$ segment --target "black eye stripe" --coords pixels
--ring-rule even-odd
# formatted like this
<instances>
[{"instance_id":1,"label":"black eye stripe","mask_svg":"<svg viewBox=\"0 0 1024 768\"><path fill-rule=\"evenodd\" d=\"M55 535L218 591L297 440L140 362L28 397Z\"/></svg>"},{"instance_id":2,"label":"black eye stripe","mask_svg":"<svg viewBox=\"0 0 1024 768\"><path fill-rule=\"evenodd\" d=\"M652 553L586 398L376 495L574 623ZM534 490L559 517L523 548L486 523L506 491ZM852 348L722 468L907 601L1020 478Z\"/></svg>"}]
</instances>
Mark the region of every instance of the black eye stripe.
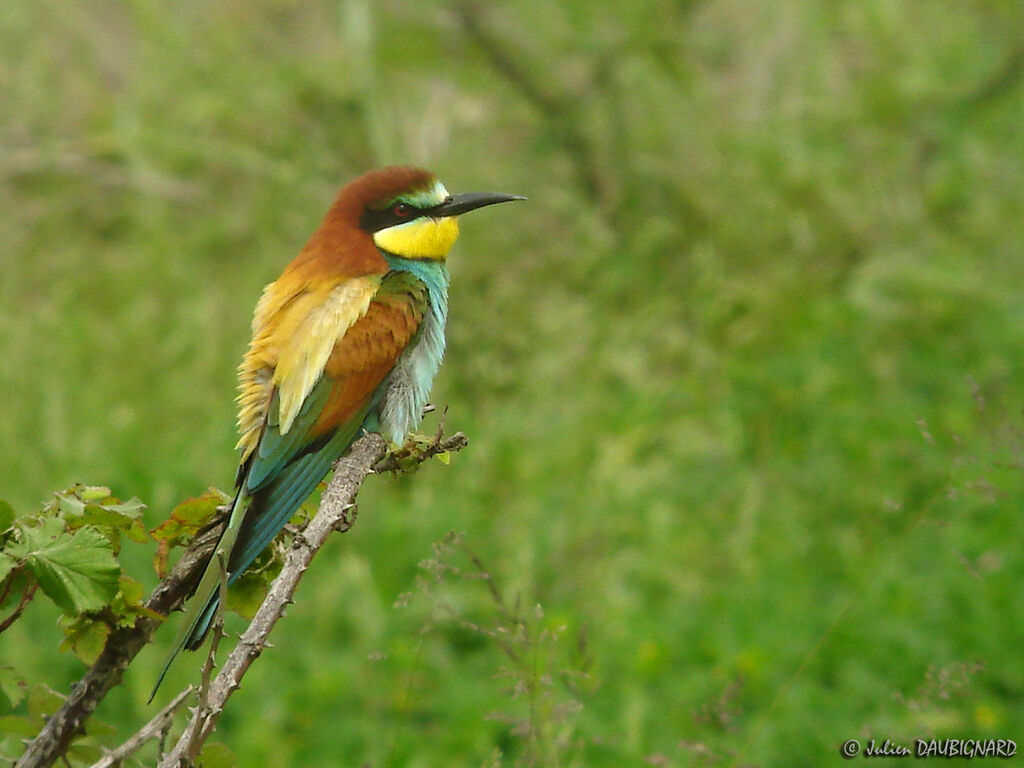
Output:
<instances>
[{"instance_id":1,"label":"black eye stripe","mask_svg":"<svg viewBox=\"0 0 1024 768\"><path fill-rule=\"evenodd\" d=\"M359 222L360 228L371 233L384 229L393 225L410 221L424 214L425 210L406 203L395 203L383 209L367 209L361 216ZM399 213L401 207L403 212Z\"/></svg>"}]
</instances>

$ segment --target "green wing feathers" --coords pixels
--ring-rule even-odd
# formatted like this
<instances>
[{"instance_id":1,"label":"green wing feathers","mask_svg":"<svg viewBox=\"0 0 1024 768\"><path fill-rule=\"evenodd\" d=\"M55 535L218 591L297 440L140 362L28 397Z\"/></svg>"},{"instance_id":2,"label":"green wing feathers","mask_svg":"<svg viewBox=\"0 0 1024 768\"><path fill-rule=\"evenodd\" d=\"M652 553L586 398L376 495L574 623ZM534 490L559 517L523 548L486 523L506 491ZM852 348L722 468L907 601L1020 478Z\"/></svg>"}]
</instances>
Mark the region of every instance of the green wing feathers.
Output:
<instances>
[{"instance_id":1,"label":"green wing feathers","mask_svg":"<svg viewBox=\"0 0 1024 768\"><path fill-rule=\"evenodd\" d=\"M228 524L187 608L173 650L153 690L154 695L175 656L183 648L198 649L211 626L219 604L223 572L222 562L227 564L227 584L233 584L275 537L365 427L376 427L375 413L385 393L386 377L415 335L423 315L424 301L422 291L380 291L363 316L338 339L317 381L303 401L287 431L281 432L280 398L276 388L270 397L258 443L243 464Z\"/></svg>"}]
</instances>

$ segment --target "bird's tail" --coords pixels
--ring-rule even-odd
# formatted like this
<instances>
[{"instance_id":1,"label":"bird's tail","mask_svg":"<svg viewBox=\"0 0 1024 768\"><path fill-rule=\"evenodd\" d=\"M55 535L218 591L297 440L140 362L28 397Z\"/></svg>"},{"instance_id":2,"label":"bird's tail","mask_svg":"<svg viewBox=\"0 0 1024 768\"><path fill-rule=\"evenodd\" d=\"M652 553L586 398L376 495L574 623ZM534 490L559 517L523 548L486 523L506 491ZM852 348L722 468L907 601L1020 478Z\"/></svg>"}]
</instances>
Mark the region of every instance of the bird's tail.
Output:
<instances>
[{"instance_id":1,"label":"bird's tail","mask_svg":"<svg viewBox=\"0 0 1024 768\"><path fill-rule=\"evenodd\" d=\"M211 626L219 605L222 586L226 583L227 560L238 534L238 520L244 504L242 489L240 486L233 501L227 525L212 554L198 585L186 606L177 637L151 692L148 702L152 701L174 660L182 649L194 650L200 646Z\"/></svg>"},{"instance_id":2,"label":"bird's tail","mask_svg":"<svg viewBox=\"0 0 1024 768\"><path fill-rule=\"evenodd\" d=\"M376 419L366 419L372 404L367 404L345 429L339 429L327 441L287 463L273 479L256 488L251 485L251 469L242 477L232 506L228 524L185 611L172 652L166 662L150 697L151 701L177 654L183 649L194 650L201 645L213 622L219 606L222 585L233 583L277 535L296 510L313 491L329 470L334 460L345 452L363 428L376 429Z\"/></svg>"}]
</instances>

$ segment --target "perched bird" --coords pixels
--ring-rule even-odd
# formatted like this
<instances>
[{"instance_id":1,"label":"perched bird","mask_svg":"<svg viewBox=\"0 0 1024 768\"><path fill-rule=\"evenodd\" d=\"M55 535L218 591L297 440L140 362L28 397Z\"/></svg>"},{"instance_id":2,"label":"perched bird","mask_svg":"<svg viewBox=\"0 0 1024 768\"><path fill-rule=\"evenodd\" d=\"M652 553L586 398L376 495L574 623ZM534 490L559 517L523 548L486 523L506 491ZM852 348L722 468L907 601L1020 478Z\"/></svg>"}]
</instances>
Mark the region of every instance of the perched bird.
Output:
<instances>
[{"instance_id":1,"label":"perched bird","mask_svg":"<svg viewBox=\"0 0 1024 768\"><path fill-rule=\"evenodd\" d=\"M229 522L186 611L176 645L155 686L154 693L180 649L198 649L211 626L220 598L221 562L226 562L228 584L234 583L278 533L338 459L364 431L382 431L399 445L418 423L444 352L449 276L444 260L460 232L456 216L491 204L526 199L516 195L485 193L450 194L431 172L416 168L390 167L368 172L341 189L318 229L278 279L266 287L254 313L252 341L239 368L238 416L240 461Z\"/></svg>"}]
</instances>

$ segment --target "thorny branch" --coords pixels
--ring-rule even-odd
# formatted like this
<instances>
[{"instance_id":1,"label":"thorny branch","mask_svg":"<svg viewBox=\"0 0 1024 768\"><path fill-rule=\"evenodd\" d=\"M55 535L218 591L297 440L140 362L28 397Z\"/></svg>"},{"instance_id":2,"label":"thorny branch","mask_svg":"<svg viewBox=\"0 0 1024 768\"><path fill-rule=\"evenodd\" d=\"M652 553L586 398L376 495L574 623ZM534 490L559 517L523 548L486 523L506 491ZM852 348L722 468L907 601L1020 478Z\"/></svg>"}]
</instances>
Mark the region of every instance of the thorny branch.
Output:
<instances>
[{"instance_id":1,"label":"thorny branch","mask_svg":"<svg viewBox=\"0 0 1024 768\"><path fill-rule=\"evenodd\" d=\"M196 707L178 742L159 764L159 768L185 768L193 764L207 738L211 734L228 699L239 688L242 677L267 646L268 636L288 605L302 576L314 556L335 528L346 520L362 482L386 453L386 443L380 435L369 434L357 441L348 455L336 465L335 473L323 495L318 512L300 535L294 539L281 571L247 629L242 634L238 643L227 658L220 672L210 685L205 706Z\"/></svg>"},{"instance_id":2,"label":"thorny branch","mask_svg":"<svg viewBox=\"0 0 1024 768\"><path fill-rule=\"evenodd\" d=\"M190 765L212 731L227 700L238 687L242 676L267 645L267 636L291 600L301 576L332 530L348 530L355 521L355 498L366 476L372 472L401 471L441 453L458 451L469 443L461 432L443 440L440 430L432 443L418 451L398 451L394 462L387 456L386 443L380 435L368 434L358 440L347 455L336 463L334 476L322 495L319 511L301 534L295 537L286 561L262 605L216 678L210 683L205 706L196 707L177 745L160 761L161 768ZM132 626L113 630L93 667L73 688L58 711L47 722L16 764L16 768L48 768L61 756L110 689L119 684L128 665L151 638L161 620L142 615ZM198 534L168 576L155 587L144 607L163 616L179 608L194 587L217 542L226 520L221 520ZM167 733L153 732L163 738Z\"/></svg>"},{"instance_id":3,"label":"thorny branch","mask_svg":"<svg viewBox=\"0 0 1024 768\"><path fill-rule=\"evenodd\" d=\"M431 458L440 454L455 452L467 447L468 439L463 432L457 432L445 439L443 435L443 421L430 443L422 449L408 448L404 447L388 454L372 468L376 473L391 472L398 472L408 467L409 462L419 464Z\"/></svg>"},{"instance_id":4,"label":"thorny branch","mask_svg":"<svg viewBox=\"0 0 1024 768\"><path fill-rule=\"evenodd\" d=\"M188 686L181 692L151 720L116 749L108 751L100 760L93 764L90 768L112 768L121 764L123 760L136 752L147 742L154 739L162 738L170 727L174 714L194 690L192 686Z\"/></svg>"},{"instance_id":5,"label":"thorny branch","mask_svg":"<svg viewBox=\"0 0 1024 768\"><path fill-rule=\"evenodd\" d=\"M200 675L200 683L197 696L198 700L197 705L193 712L193 717L208 717L211 711L209 700L210 690L220 641L227 636L223 628L223 617L227 600L227 569L223 555L219 553L220 563L220 597L211 629L211 636L210 645ZM202 745L198 731L194 731L189 742L184 746L187 754L198 754ZM161 750L161 757L165 753Z\"/></svg>"}]
</instances>

